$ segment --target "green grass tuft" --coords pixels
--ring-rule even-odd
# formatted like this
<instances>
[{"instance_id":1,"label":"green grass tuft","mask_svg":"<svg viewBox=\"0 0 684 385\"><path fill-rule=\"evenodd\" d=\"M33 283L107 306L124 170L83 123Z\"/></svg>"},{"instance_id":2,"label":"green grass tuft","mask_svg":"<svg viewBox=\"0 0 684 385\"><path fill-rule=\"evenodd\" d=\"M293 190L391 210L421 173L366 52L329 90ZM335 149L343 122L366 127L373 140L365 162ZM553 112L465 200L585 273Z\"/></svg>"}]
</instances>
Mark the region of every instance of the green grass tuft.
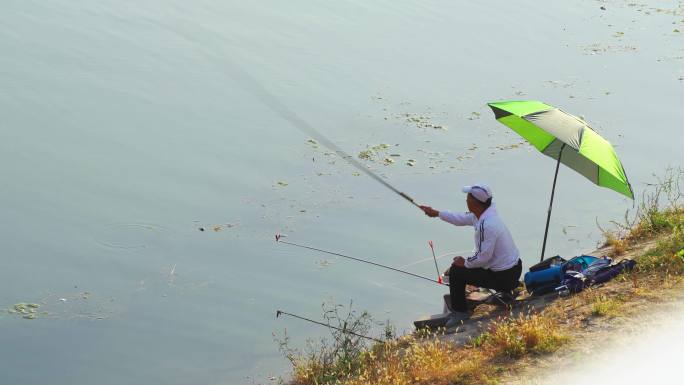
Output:
<instances>
[{"instance_id":1,"label":"green grass tuft","mask_svg":"<svg viewBox=\"0 0 684 385\"><path fill-rule=\"evenodd\" d=\"M613 298L608 297L605 295L600 295L595 298L592 304L591 313L592 315L601 317L606 316L617 316L619 312L620 304L618 300Z\"/></svg>"}]
</instances>

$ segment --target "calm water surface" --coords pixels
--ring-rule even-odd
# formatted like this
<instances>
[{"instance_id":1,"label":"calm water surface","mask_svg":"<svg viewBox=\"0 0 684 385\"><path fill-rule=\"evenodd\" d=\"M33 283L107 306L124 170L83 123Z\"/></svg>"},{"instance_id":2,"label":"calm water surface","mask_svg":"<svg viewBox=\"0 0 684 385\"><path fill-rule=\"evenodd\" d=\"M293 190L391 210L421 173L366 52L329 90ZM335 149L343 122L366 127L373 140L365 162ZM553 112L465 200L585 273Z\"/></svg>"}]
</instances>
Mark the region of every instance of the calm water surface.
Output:
<instances>
[{"instance_id":1,"label":"calm water surface","mask_svg":"<svg viewBox=\"0 0 684 385\"><path fill-rule=\"evenodd\" d=\"M501 99L540 99L582 116L615 145L637 193L668 165L681 166L684 34L683 2L648 1L646 5L580 0L552 3L540 8L538 2L364 1L142 1L3 1L0 16L0 237L2 248L0 307L6 310L23 301L42 305L34 321L3 310L0 320L0 384L256 384L286 373L287 366L271 336L286 329L297 346L326 332L293 319L274 319L276 309L318 318L322 302L353 304L408 331L415 317L439 311L442 288L409 277L274 243L273 234L283 232L291 240L351 254L432 276L434 267L429 255L426 240L434 240L438 254L462 253L471 247L471 231L426 218L412 206L319 147L243 88L233 62L250 71L273 95L353 155L381 143L390 145L366 163L403 191L436 208L464 209L460 186L481 180L490 184L528 266L538 258L554 165L493 119L484 103ZM612 191L600 189L567 169L561 169L548 251L568 256L591 250L601 237L595 223L619 218L633 204ZM446 268L450 255L439 261Z\"/></svg>"}]
</instances>

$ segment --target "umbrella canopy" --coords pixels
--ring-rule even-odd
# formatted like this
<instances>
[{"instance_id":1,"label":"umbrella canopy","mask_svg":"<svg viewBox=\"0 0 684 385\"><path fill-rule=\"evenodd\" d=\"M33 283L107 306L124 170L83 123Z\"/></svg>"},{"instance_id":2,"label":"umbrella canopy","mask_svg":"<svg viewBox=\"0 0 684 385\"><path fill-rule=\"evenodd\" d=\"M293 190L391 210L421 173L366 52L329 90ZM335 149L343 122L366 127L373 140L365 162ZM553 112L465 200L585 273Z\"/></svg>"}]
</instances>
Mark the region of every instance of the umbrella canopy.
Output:
<instances>
[{"instance_id":1,"label":"umbrella canopy","mask_svg":"<svg viewBox=\"0 0 684 385\"><path fill-rule=\"evenodd\" d=\"M623 167L610 143L598 134L583 120L554 107L538 101L500 101L488 103L494 113L497 120L515 131L541 152L550 157L557 160L584 176L598 186L609 188L634 200L634 194Z\"/></svg>"},{"instance_id":2,"label":"umbrella canopy","mask_svg":"<svg viewBox=\"0 0 684 385\"><path fill-rule=\"evenodd\" d=\"M493 111L497 120L515 131L541 152L557 161L541 255L543 261L559 166L562 163L584 176L598 186L607 187L634 200L634 194L623 167L610 143L599 135L582 119L539 101L501 101L488 104Z\"/></svg>"}]
</instances>

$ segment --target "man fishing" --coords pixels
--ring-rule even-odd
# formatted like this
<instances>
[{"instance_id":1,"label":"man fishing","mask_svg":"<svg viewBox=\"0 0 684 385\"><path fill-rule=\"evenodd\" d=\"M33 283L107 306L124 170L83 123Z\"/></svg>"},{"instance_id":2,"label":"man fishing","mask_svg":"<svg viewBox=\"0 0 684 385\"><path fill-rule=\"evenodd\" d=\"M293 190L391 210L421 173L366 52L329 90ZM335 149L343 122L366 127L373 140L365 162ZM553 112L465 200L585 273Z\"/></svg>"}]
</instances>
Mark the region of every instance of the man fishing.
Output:
<instances>
[{"instance_id":1,"label":"man fishing","mask_svg":"<svg viewBox=\"0 0 684 385\"><path fill-rule=\"evenodd\" d=\"M522 270L522 263L519 256L519 252L508 229L498 215L492 200L492 193L490 188L483 184L462 187L463 192L467 194L466 202L469 212L457 213L446 211L439 211L427 206L419 206L428 217L437 217L456 226L473 226L475 230L474 238L475 242L474 254L466 259L460 256L455 257L449 271L449 281L452 312L446 324L447 329L456 326L469 317L465 289L467 284L506 292L510 292L517 286Z\"/></svg>"}]
</instances>

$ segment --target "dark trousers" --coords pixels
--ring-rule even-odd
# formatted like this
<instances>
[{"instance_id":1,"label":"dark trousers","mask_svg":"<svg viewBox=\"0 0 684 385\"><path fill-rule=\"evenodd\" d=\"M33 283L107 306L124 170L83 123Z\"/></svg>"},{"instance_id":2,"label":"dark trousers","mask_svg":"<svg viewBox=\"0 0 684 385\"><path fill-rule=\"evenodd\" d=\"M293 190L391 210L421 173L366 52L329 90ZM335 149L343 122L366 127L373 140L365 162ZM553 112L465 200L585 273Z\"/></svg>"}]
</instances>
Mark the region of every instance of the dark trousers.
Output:
<instances>
[{"instance_id":1,"label":"dark trousers","mask_svg":"<svg viewBox=\"0 0 684 385\"><path fill-rule=\"evenodd\" d=\"M495 271L479 268L469 269L464 267L460 267L451 266L449 270L449 279L451 303L452 310L463 312L467 312L467 307L465 295L465 288L467 284L485 288L493 289L497 291L510 291L517 287L522 271L522 262L518 259L518 264L509 269L501 271Z\"/></svg>"}]
</instances>

